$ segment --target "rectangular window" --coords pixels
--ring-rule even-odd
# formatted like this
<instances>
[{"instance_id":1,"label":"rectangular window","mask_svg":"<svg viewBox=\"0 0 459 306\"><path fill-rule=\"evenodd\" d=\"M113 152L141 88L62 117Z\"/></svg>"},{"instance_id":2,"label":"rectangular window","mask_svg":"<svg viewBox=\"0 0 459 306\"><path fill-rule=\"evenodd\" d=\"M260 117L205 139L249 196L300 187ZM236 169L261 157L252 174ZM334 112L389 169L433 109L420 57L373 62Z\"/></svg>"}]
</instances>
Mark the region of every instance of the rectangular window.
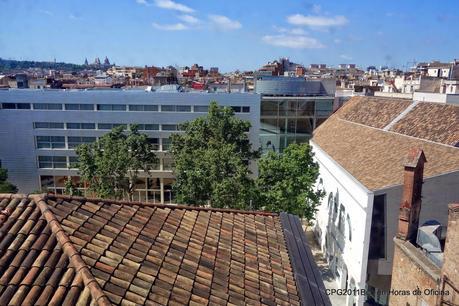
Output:
<instances>
[{"instance_id":1,"label":"rectangular window","mask_svg":"<svg viewBox=\"0 0 459 306\"><path fill-rule=\"evenodd\" d=\"M157 112L158 110L158 105L129 105L129 111L146 111Z\"/></svg>"},{"instance_id":2,"label":"rectangular window","mask_svg":"<svg viewBox=\"0 0 459 306\"><path fill-rule=\"evenodd\" d=\"M187 105L177 105L176 107L176 111L179 112L191 112L191 106Z\"/></svg>"},{"instance_id":3,"label":"rectangular window","mask_svg":"<svg viewBox=\"0 0 459 306\"><path fill-rule=\"evenodd\" d=\"M69 136L68 139L68 147L69 149L73 149L82 144L92 143L96 141L96 137L77 137Z\"/></svg>"},{"instance_id":4,"label":"rectangular window","mask_svg":"<svg viewBox=\"0 0 459 306\"><path fill-rule=\"evenodd\" d=\"M126 105L124 104L97 104L97 110L102 111L126 111Z\"/></svg>"},{"instance_id":5,"label":"rectangular window","mask_svg":"<svg viewBox=\"0 0 459 306\"><path fill-rule=\"evenodd\" d=\"M63 136L36 136L36 144L38 149L65 149L65 137Z\"/></svg>"},{"instance_id":6,"label":"rectangular window","mask_svg":"<svg viewBox=\"0 0 459 306\"><path fill-rule=\"evenodd\" d=\"M250 107L248 106L243 106L242 108L242 112L245 113L250 113Z\"/></svg>"},{"instance_id":7,"label":"rectangular window","mask_svg":"<svg viewBox=\"0 0 459 306\"><path fill-rule=\"evenodd\" d=\"M64 123L48 122L35 122L34 124L34 128L37 129L64 129Z\"/></svg>"},{"instance_id":8,"label":"rectangular window","mask_svg":"<svg viewBox=\"0 0 459 306\"><path fill-rule=\"evenodd\" d=\"M69 168L73 169L77 169L78 167L78 157L76 156L70 156L69 159Z\"/></svg>"},{"instance_id":9,"label":"rectangular window","mask_svg":"<svg viewBox=\"0 0 459 306\"><path fill-rule=\"evenodd\" d=\"M2 109L16 109L16 104L14 103L2 103Z\"/></svg>"},{"instance_id":10,"label":"rectangular window","mask_svg":"<svg viewBox=\"0 0 459 306\"><path fill-rule=\"evenodd\" d=\"M317 101L315 106L316 108L316 116L328 116L332 114L333 110L333 102L331 101Z\"/></svg>"},{"instance_id":11,"label":"rectangular window","mask_svg":"<svg viewBox=\"0 0 459 306\"><path fill-rule=\"evenodd\" d=\"M31 107L30 103L18 103L17 105L17 109L31 109Z\"/></svg>"},{"instance_id":12,"label":"rectangular window","mask_svg":"<svg viewBox=\"0 0 459 306\"><path fill-rule=\"evenodd\" d=\"M153 149L153 150L158 151L159 149L159 138L148 138L147 141L152 145Z\"/></svg>"},{"instance_id":13,"label":"rectangular window","mask_svg":"<svg viewBox=\"0 0 459 306\"><path fill-rule=\"evenodd\" d=\"M62 110L62 104L58 104L44 103L34 103L33 106L34 109L39 110Z\"/></svg>"},{"instance_id":14,"label":"rectangular window","mask_svg":"<svg viewBox=\"0 0 459 306\"><path fill-rule=\"evenodd\" d=\"M369 259L378 259L386 257L386 247L385 249L386 241L386 194L374 196L372 217L370 237L369 255Z\"/></svg>"},{"instance_id":15,"label":"rectangular window","mask_svg":"<svg viewBox=\"0 0 459 306\"><path fill-rule=\"evenodd\" d=\"M140 131L159 130L159 124L139 124L138 127Z\"/></svg>"},{"instance_id":16,"label":"rectangular window","mask_svg":"<svg viewBox=\"0 0 459 306\"><path fill-rule=\"evenodd\" d=\"M174 164L174 160L171 158L163 158L163 170L173 170Z\"/></svg>"},{"instance_id":17,"label":"rectangular window","mask_svg":"<svg viewBox=\"0 0 459 306\"><path fill-rule=\"evenodd\" d=\"M241 111L241 107L239 106L231 106L231 107L235 113L240 113Z\"/></svg>"},{"instance_id":18,"label":"rectangular window","mask_svg":"<svg viewBox=\"0 0 459 306\"><path fill-rule=\"evenodd\" d=\"M171 142L169 138L162 138L162 151L168 151L170 148Z\"/></svg>"},{"instance_id":19,"label":"rectangular window","mask_svg":"<svg viewBox=\"0 0 459 306\"><path fill-rule=\"evenodd\" d=\"M91 104L65 104L65 109L68 110L87 110L91 111L94 110L94 106Z\"/></svg>"},{"instance_id":20,"label":"rectangular window","mask_svg":"<svg viewBox=\"0 0 459 306\"><path fill-rule=\"evenodd\" d=\"M177 129L177 125L175 124L162 124L162 130L165 131L176 131Z\"/></svg>"},{"instance_id":21,"label":"rectangular window","mask_svg":"<svg viewBox=\"0 0 459 306\"><path fill-rule=\"evenodd\" d=\"M195 105L194 108L194 112L198 112L207 113L208 111L208 107L207 105L203 106L199 105Z\"/></svg>"},{"instance_id":22,"label":"rectangular window","mask_svg":"<svg viewBox=\"0 0 459 306\"><path fill-rule=\"evenodd\" d=\"M176 110L176 105L161 105L161 111L164 112L175 112Z\"/></svg>"},{"instance_id":23,"label":"rectangular window","mask_svg":"<svg viewBox=\"0 0 459 306\"><path fill-rule=\"evenodd\" d=\"M86 129L91 130L95 129L95 124L93 123L67 123L67 129Z\"/></svg>"},{"instance_id":24,"label":"rectangular window","mask_svg":"<svg viewBox=\"0 0 459 306\"><path fill-rule=\"evenodd\" d=\"M67 167L67 158L64 156L38 156L39 168L47 168L66 169Z\"/></svg>"},{"instance_id":25,"label":"rectangular window","mask_svg":"<svg viewBox=\"0 0 459 306\"><path fill-rule=\"evenodd\" d=\"M127 127L127 124L113 123L99 123L98 125L98 129L103 130L110 130L114 128L119 126L123 126L126 131Z\"/></svg>"}]
</instances>

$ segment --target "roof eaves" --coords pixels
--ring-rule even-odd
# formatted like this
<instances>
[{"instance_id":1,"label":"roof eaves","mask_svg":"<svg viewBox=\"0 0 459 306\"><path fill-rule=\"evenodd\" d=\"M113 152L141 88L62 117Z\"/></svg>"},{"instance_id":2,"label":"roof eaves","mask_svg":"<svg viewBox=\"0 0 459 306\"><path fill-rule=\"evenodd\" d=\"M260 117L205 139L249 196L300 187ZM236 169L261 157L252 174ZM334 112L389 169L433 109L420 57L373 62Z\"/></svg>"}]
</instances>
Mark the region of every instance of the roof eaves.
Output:
<instances>
[{"instance_id":1,"label":"roof eaves","mask_svg":"<svg viewBox=\"0 0 459 306\"><path fill-rule=\"evenodd\" d=\"M83 260L67 235L56 217L51 210L46 202L47 197L42 195L32 195L28 197L34 201L39 208L43 216L46 220L51 230L63 251L68 257L70 261L75 268L77 274L81 276L84 284L89 290L94 301L100 306L112 305L110 301L92 274L90 270Z\"/></svg>"},{"instance_id":2,"label":"roof eaves","mask_svg":"<svg viewBox=\"0 0 459 306\"><path fill-rule=\"evenodd\" d=\"M287 213L281 213L280 218L286 242L287 249L289 254L298 290L302 305L321 306L331 306L331 302L326 292L325 286L320 272L308 245L306 236L302 228L301 223L298 217Z\"/></svg>"}]
</instances>

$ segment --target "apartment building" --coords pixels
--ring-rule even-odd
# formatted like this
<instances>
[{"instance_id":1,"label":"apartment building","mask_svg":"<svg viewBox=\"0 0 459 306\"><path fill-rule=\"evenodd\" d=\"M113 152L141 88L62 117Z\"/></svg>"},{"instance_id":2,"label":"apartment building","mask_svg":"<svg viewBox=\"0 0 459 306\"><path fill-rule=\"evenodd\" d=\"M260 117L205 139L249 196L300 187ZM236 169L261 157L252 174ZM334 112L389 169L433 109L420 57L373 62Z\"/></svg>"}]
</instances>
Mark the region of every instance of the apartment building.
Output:
<instances>
[{"instance_id":1,"label":"apartment building","mask_svg":"<svg viewBox=\"0 0 459 306\"><path fill-rule=\"evenodd\" d=\"M232 107L238 117L251 122L252 126L249 132L250 141L256 149L259 145L258 134L260 118L260 95L249 93L241 93L149 92L138 90L11 90L0 90L0 156L1 166L9 170L9 180L18 186L20 192L25 193L41 190L46 190L59 194L63 193L65 181L70 177L75 183L79 183L78 170L74 165L76 161L75 149L79 144L92 142L115 127L121 125L127 127L132 124L138 124L142 132L148 135L149 140L154 146L160 161L158 168L149 175L140 179L136 187L135 200L157 203L170 203L175 200L171 187L175 177L172 172L173 160L168 153L170 145L169 137L173 133L180 133L180 124L206 114L210 101L217 101L220 105Z\"/></svg>"},{"instance_id":2,"label":"apartment building","mask_svg":"<svg viewBox=\"0 0 459 306\"><path fill-rule=\"evenodd\" d=\"M427 161L424 168L424 180L422 197L423 205L419 220L420 224L432 219L436 220L442 225L447 225L448 204L457 202L459 195L459 106L436 103L421 102L392 98L364 97L353 97L315 131L311 143L317 161L320 167L319 185L326 191L326 196L319 207L316 218L315 233L329 264L335 280L339 288L354 289L366 289L367 295L347 296L347 305L362 305L368 299L383 305L387 304L389 300L387 293L390 289L394 246L393 239L397 233L400 201L403 191L404 168L406 160L413 148L422 149Z\"/></svg>"}]
</instances>

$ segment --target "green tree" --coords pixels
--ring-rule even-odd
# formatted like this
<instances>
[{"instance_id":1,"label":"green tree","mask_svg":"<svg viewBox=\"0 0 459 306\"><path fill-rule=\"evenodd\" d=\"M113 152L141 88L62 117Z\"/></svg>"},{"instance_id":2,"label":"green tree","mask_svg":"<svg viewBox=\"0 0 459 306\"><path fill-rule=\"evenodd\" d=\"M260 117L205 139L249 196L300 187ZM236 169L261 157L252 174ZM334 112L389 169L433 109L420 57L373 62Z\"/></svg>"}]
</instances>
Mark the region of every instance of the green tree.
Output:
<instances>
[{"instance_id":1,"label":"green tree","mask_svg":"<svg viewBox=\"0 0 459 306\"><path fill-rule=\"evenodd\" d=\"M127 194L131 201L135 189L135 185L140 171L144 171L148 174L151 170L155 169L158 160L153 150L153 146L149 143L146 135L138 132L137 126L131 124L129 132L125 133L122 126L116 127L110 132L102 136L95 142L91 144L84 144L77 147L79 173L82 179L88 186L88 190L103 198L111 198L120 199Z\"/></svg>"},{"instance_id":2,"label":"green tree","mask_svg":"<svg viewBox=\"0 0 459 306\"><path fill-rule=\"evenodd\" d=\"M315 190L314 186L319 174L319 166L313 159L313 153L309 144L291 144L281 153L270 151L259 160L259 176L257 180L257 185L260 191L261 203L265 204L264 209L275 212L288 212L305 218L310 221L313 220L317 205L325 193L321 190Z\"/></svg>"},{"instance_id":3,"label":"green tree","mask_svg":"<svg viewBox=\"0 0 459 306\"><path fill-rule=\"evenodd\" d=\"M74 196L81 196L82 194L80 190L78 189L78 185L73 183L71 179L69 177L65 182L64 186L65 188L65 194L71 195Z\"/></svg>"},{"instance_id":4,"label":"green tree","mask_svg":"<svg viewBox=\"0 0 459 306\"><path fill-rule=\"evenodd\" d=\"M16 193L18 190L18 188L14 185L7 181L8 177L8 170L6 169L0 168L0 193Z\"/></svg>"},{"instance_id":5,"label":"green tree","mask_svg":"<svg viewBox=\"0 0 459 306\"><path fill-rule=\"evenodd\" d=\"M241 208L245 209L250 208L250 204L256 195L254 181L250 178L249 161L259 157L259 151L252 149L247 133L251 126L250 122L242 120L234 116L234 111L228 107L221 107L215 102L211 102L207 116L200 117L192 121L184 123L182 127L184 133L171 135L171 151L175 161L175 170L176 180L173 187L178 202L197 206L204 205L211 205L212 207Z\"/></svg>"}]
</instances>

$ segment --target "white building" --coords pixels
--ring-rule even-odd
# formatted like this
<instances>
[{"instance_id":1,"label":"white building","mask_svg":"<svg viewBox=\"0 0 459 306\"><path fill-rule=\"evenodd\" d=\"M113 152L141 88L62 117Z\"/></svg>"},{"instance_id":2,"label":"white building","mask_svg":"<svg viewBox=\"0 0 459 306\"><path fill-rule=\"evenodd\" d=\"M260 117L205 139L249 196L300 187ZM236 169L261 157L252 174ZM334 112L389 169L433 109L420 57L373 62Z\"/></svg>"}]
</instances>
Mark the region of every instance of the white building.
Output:
<instances>
[{"instance_id":1,"label":"white building","mask_svg":"<svg viewBox=\"0 0 459 306\"><path fill-rule=\"evenodd\" d=\"M169 137L172 133L180 133L180 124L206 114L210 101L217 101L220 105L232 107L239 118L250 121L252 126L249 132L249 138L254 148L259 148L260 104L260 95L251 93L244 94L173 92L147 92L143 90L116 90L112 89L102 90L0 90L0 162L2 167L8 169L9 180L18 187L21 193L30 193L40 189L63 194L65 181L70 177L75 183L79 183L78 170L73 167L76 158L75 149L77 145L92 142L116 126L123 125L138 124L140 131L146 134L153 145L160 160L158 167L149 177L140 178L134 200L158 203L171 203L174 198L171 188L174 178L172 171L173 160L168 153L170 144Z\"/></svg>"},{"instance_id":2,"label":"white building","mask_svg":"<svg viewBox=\"0 0 459 306\"><path fill-rule=\"evenodd\" d=\"M427 161L424 172L423 201L420 224L427 220L434 219L445 225L447 224L447 204L459 201L459 106L445 104L414 102L409 100L368 97L354 97L317 129L311 142L317 160L320 166L320 178L318 183L324 188L327 194L318 210L315 232L340 288L350 288L367 289L367 295L348 296L348 306L355 302L360 306L368 299L372 299L383 305L389 301L383 290L388 290L390 286L393 251L393 238L397 231L400 201L403 187L404 160L412 148L420 148L424 150Z\"/></svg>"}]
</instances>

